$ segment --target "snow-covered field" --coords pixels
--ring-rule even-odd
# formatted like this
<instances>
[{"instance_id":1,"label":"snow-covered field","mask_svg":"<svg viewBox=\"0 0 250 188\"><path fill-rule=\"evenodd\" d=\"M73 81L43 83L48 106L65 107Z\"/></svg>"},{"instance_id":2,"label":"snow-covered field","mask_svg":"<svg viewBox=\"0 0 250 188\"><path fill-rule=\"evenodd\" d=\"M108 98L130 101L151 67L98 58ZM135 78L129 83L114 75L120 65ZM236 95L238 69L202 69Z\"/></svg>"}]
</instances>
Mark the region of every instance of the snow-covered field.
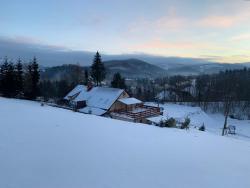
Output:
<instances>
[{"instance_id":1,"label":"snow-covered field","mask_svg":"<svg viewBox=\"0 0 250 188\"><path fill-rule=\"evenodd\" d=\"M210 132L201 132L194 129L187 131L176 129L170 129L131 123L89 115L82 114L47 106L42 107L39 103L19 100L0 98L0 188L7 188L123 188L133 187L154 188L181 188L185 187L194 188L219 188L223 187L230 188L250 188L250 141L236 139L228 137L222 137ZM215 122L221 117L207 116ZM165 113L171 113L171 106L165 108ZM182 112L183 108L178 110Z\"/></svg>"},{"instance_id":2,"label":"snow-covered field","mask_svg":"<svg viewBox=\"0 0 250 188\"><path fill-rule=\"evenodd\" d=\"M168 118L172 117L178 120L180 120L184 121L187 116L191 119L191 128L197 127L197 128L201 126L204 122L205 128L206 126L206 131L213 133L217 135L221 135L222 131L222 128L224 124L224 116L221 114L208 114L203 111L202 111L200 107L194 107L182 105L168 103L163 105L162 104L159 106L164 108L164 116L168 117ZM227 137L231 137L237 139L245 140L250 141L250 120L239 120L228 118L228 125L232 125L236 126L236 135L227 135ZM151 105L156 106L156 104L150 103L147 104Z\"/></svg>"}]
</instances>

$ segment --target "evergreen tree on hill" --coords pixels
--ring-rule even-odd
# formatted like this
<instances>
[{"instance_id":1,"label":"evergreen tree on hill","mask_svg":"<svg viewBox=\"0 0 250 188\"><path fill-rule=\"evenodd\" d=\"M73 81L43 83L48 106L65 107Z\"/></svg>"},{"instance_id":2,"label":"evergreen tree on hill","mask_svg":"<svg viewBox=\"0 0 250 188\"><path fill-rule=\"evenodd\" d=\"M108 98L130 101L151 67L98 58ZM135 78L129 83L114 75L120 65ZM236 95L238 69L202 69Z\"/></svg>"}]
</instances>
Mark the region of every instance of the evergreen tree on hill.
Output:
<instances>
[{"instance_id":1,"label":"evergreen tree on hill","mask_svg":"<svg viewBox=\"0 0 250 188\"><path fill-rule=\"evenodd\" d=\"M16 88L15 81L14 67L13 63L10 62L9 63L7 58L5 58L4 63L1 65L0 78L1 92L3 96L7 97L11 97L15 96L15 86Z\"/></svg>"},{"instance_id":2,"label":"evergreen tree on hill","mask_svg":"<svg viewBox=\"0 0 250 188\"><path fill-rule=\"evenodd\" d=\"M8 84L6 79L8 68L8 61L7 56L4 60L4 62L1 66L0 73L0 86L1 92L3 96L7 96L8 92L7 89L7 84Z\"/></svg>"},{"instance_id":3,"label":"evergreen tree on hill","mask_svg":"<svg viewBox=\"0 0 250 188\"><path fill-rule=\"evenodd\" d=\"M38 85L40 77L39 70L39 65L38 65L36 57L34 57L33 61L31 67L32 65L32 99L35 99L39 94L39 90Z\"/></svg>"},{"instance_id":4,"label":"evergreen tree on hill","mask_svg":"<svg viewBox=\"0 0 250 188\"><path fill-rule=\"evenodd\" d=\"M23 66L20 59L18 59L18 61L16 65L15 66L15 74L16 90L17 94L22 95L23 91Z\"/></svg>"},{"instance_id":5,"label":"evergreen tree on hill","mask_svg":"<svg viewBox=\"0 0 250 188\"><path fill-rule=\"evenodd\" d=\"M114 74L113 79L111 83L111 86L114 88L126 89L125 79L123 78L122 77L119 72L118 72Z\"/></svg>"},{"instance_id":6,"label":"evergreen tree on hill","mask_svg":"<svg viewBox=\"0 0 250 188\"><path fill-rule=\"evenodd\" d=\"M84 72L84 84L87 85L88 83L89 78L89 74L87 69L85 69Z\"/></svg>"},{"instance_id":7,"label":"evergreen tree on hill","mask_svg":"<svg viewBox=\"0 0 250 188\"><path fill-rule=\"evenodd\" d=\"M104 65L101 59L101 56L98 51L97 51L96 55L95 55L93 63L91 67L91 75L93 79L97 86L101 85L101 82L105 79L106 73Z\"/></svg>"},{"instance_id":8,"label":"evergreen tree on hill","mask_svg":"<svg viewBox=\"0 0 250 188\"><path fill-rule=\"evenodd\" d=\"M16 93L16 86L15 81L14 77L15 79L14 67L13 63L9 63L7 69L6 79L7 85L6 84L7 89L6 87L7 91L7 97L14 97Z\"/></svg>"},{"instance_id":9,"label":"evergreen tree on hill","mask_svg":"<svg viewBox=\"0 0 250 188\"><path fill-rule=\"evenodd\" d=\"M30 63L28 65L25 77L25 86L24 93L26 98L31 100L36 98L39 94L39 87L38 87L40 76L39 70L39 66L35 57L34 57L33 61Z\"/></svg>"}]
</instances>

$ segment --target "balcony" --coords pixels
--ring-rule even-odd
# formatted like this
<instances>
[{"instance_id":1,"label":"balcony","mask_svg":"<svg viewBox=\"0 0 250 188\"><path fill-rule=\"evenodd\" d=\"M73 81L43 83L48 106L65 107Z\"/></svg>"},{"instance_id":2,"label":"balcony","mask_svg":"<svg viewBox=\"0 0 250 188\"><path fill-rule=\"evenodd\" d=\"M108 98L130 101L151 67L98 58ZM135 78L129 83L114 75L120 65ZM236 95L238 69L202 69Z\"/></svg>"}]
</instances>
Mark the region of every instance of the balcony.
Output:
<instances>
[{"instance_id":1,"label":"balcony","mask_svg":"<svg viewBox=\"0 0 250 188\"><path fill-rule=\"evenodd\" d=\"M136 120L140 119L143 119L149 117L161 115L163 114L163 109L162 109L158 107L149 106L145 105L141 105L143 106L137 107L132 110L126 111L128 110L121 110L117 111L112 115L122 116L123 118L128 117L126 118Z\"/></svg>"}]
</instances>

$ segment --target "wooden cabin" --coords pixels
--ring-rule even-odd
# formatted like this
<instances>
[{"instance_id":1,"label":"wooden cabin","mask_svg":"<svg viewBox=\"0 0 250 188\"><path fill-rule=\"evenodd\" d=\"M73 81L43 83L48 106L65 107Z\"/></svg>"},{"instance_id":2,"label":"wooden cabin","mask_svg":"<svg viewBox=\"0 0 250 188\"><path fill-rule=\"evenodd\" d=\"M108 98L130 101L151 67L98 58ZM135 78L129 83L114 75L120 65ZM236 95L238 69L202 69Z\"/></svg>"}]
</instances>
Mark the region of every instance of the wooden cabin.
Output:
<instances>
[{"instance_id":1,"label":"wooden cabin","mask_svg":"<svg viewBox=\"0 0 250 188\"><path fill-rule=\"evenodd\" d=\"M83 85L78 85L64 98L72 108L79 112L101 116L108 116L112 118L117 119L128 121L135 122L147 123L148 122L146 118L161 115L162 113L161 109L157 107L149 106L146 105L141 101L135 98L131 98L123 89L112 88L102 87L97 87L89 88Z\"/></svg>"},{"instance_id":2,"label":"wooden cabin","mask_svg":"<svg viewBox=\"0 0 250 188\"><path fill-rule=\"evenodd\" d=\"M147 123L148 123L147 118L149 117L162 115L162 110L158 107L143 105L145 104L141 101L135 98L124 98L117 100L115 104L117 109L110 114L112 118L130 121L134 122Z\"/></svg>"}]
</instances>

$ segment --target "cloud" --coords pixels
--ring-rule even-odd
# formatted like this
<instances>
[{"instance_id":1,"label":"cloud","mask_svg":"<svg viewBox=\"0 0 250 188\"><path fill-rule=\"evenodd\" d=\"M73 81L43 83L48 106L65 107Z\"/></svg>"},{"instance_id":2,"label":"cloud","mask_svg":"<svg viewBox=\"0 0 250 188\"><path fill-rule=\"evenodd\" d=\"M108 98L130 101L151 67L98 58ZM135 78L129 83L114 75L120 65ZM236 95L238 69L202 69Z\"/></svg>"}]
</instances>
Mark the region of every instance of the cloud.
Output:
<instances>
[{"instance_id":1,"label":"cloud","mask_svg":"<svg viewBox=\"0 0 250 188\"><path fill-rule=\"evenodd\" d=\"M250 60L250 56L242 54L235 54L237 55L225 56L219 56L213 59L213 60L218 62L221 63L240 63L249 62Z\"/></svg>"},{"instance_id":2,"label":"cloud","mask_svg":"<svg viewBox=\"0 0 250 188\"><path fill-rule=\"evenodd\" d=\"M236 23L237 25L237 19L233 17L221 16L211 16L207 17L198 22L198 26L199 25L203 27L216 28L227 28L235 25Z\"/></svg>"},{"instance_id":3,"label":"cloud","mask_svg":"<svg viewBox=\"0 0 250 188\"><path fill-rule=\"evenodd\" d=\"M233 41L237 41L250 40L250 33L245 33L241 34L234 36L229 40Z\"/></svg>"},{"instance_id":4,"label":"cloud","mask_svg":"<svg viewBox=\"0 0 250 188\"><path fill-rule=\"evenodd\" d=\"M47 44L43 42L38 39L30 37L24 36L20 36L10 37L0 36L0 42L1 46L11 47L15 48L20 47L20 48L24 47L24 46L28 48L41 49L50 50L65 51L69 51L71 50L63 46Z\"/></svg>"},{"instance_id":5,"label":"cloud","mask_svg":"<svg viewBox=\"0 0 250 188\"><path fill-rule=\"evenodd\" d=\"M148 50L153 49L163 49L182 50L182 51L185 50L187 51L192 50L197 50L197 51L213 49L211 50L222 50L227 49L217 44L211 42L191 41L169 41L165 41L158 39L153 39L155 40L150 40L144 43L141 43L134 45L131 46L132 49Z\"/></svg>"},{"instance_id":6,"label":"cloud","mask_svg":"<svg viewBox=\"0 0 250 188\"><path fill-rule=\"evenodd\" d=\"M177 11L175 10L176 9L172 7L170 8L169 8L166 14L160 17L153 19L147 19L143 17L136 20L129 25L128 28L127 32L131 35L135 34L139 34L140 35L143 31L144 35L145 33L156 34L162 33L166 31L170 32L174 32L179 31L186 26L186 24L188 20L184 17L178 16Z\"/></svg>"},{"instance_id":7,"label":"cloud","mask_svg":"<svg viewBox=\"0 0 250 188\"><path fill-rule=\"evenodd\" d=\"M208 47L208 45L203 43L185 42L167 42L159 40L153 40L142 44L136 45L135 46L136 48L145 49L152 49L150 48L159 49L190 49L201 48Z\"/></svg>"},{"instance_id":8,"label":"cloud","mask_svg":"<svg viewBox=\"0 0 250 188\"><path fill-rule=\"evenodd\" d=\"M197 22L197 26L199 26L209 28L228 28L233 27L237 25L240 25L246 22L249 22L250 11L246 9L247 10L237 10L239 11L235 13L221 14L215 13L215 15L210 15L201 19ZM213 14L212 12L211 14Z\"/></svg>"},{"instance_id":9,"label":"cloud","mask_svg":"<svg viewBox=\"0 0 250 188\"><path fill-rule=\"evenodd\" d=\"M208 9L205 16L201 16L202 14L198 15L195 17L191 17L182 13L180 14L175 7L172 7L165 13L166 14L156 18L150 18L142 17L132 22L128 27L127 36L142 36L146 35L146 36L150 37L158 35L160 37L166 36L167 33L170 34L182 33L182 35L201 29L226 29L245 24L250 24L250 20L249 19L250 15L250 11L248 7L244 8L240 8L238 7L232 12L229 11L230 9L222 11L222 8L216 10Z\"/></svg>"}]
</instances>

